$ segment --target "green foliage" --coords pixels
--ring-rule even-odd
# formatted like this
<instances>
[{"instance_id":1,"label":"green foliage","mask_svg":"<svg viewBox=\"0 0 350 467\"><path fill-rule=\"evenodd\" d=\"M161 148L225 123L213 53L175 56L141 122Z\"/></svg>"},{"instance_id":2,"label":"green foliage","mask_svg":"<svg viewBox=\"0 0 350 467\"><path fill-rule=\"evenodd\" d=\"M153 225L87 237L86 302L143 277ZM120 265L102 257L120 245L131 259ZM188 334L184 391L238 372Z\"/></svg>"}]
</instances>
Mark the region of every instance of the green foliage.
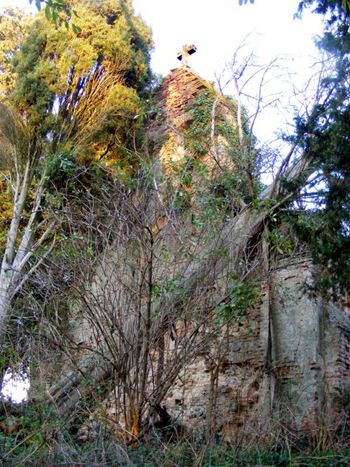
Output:
<instances>
[{"instance_id":1,"label":"green foliage","mask_svg":"<svg viewBox=\"0 0 350 467\"><path fill-rule=\"evenodd\" d=\"M314 164L319 175L316 186L311 187L311 199L315 207L312 212L292 217L296 233L310 245L314 261L323 267L323 275L318 280L319 288L335 296L350 289L348 259L350 251L350 166L349 162L350 144L349 136L350 128L350 95L348 81L350 70L350 33L349 29L350 9L345 9L342 0L317 0L300 2L299 12L311 4L315 12L326 15L324 35L319 42L319 47L328 53L334 65L333 70L323 82L323 88L326 94L324 101L315 106L309 119L299 117L296 122L297 132L296 136L306 155Z\"/></svg>"},{"instance_id":2,"label":"green foliage","mask_svg":"<svg viewBox=\"0 0 350 467\"><path fill-rule=\"evenodd\" d=\"M220 98L219 104L215 103L215 121L213 126L212 117L214 103L216 96L214 90L208 89L198 94L186 110L191 117L184 133L185 148L187 152L180 161L171 163L172 180L167 179L169 196L170 209L177 213L191 218L192 230L194 235L204 241L209 240L217 230L242 208L241 198L250 201L249 184L245 162L250 159L249 165L253 168L255 155L253 151L242 156L237 130L234 123L235 114L237 110L235 102L225 98ZM257 185L257 192L259 189L255 172L252 178ZM255 144L247 134L251 148ZM219 154L216 161L213 150ZM174 186L177 187L174 195Z\"/></svg>"},{"instance_id":3,"label":"green foliage","mask_svg":"<svg viewBox=\"0 0 350 467\"><path fill-rule=\"evenodd\" d=\"M0 401L0 425L14 426L14 432L7 433L0 428L0 451L2 455L0 466L13 467L22 465L35 467L42 466L77 466L98 465L102 467L111 465L120 466L127 465L128 457L124 447L116 441L113 431L97 422L93 424L93 435L83 443L77 431L77 424L85 415L78 412L72 413L70 420L61 420L59 414L42 399L38 398L33 402L16 405Z\"/></svg>"},{"instance_id":4,"label":"green foliage","mask_svg":"<svg viewBox=\"0 0 350 467\"><path fill-rule=\"evenodd\" d=\"M18 77L17 85L12 95L12 99L18 109L25 114L28 121L42 137L49 138L54 153L62 144L74 148L76 153L84 160L108 156L115 158L124 156L118 148L134 141L133 135L140 123L133 118L142 110L142 103L138 95L150 80L149 61L149 53L152 43L150 31L139 18L134 17L130 3L105 0L98 3L82 0L74 4L78 15L75 20L80 30L75 32L65 28L56 28L54 23L45 21L43 12L37 15L18 51L14 50L13 71Z\"/></svg>"},{"instance_id":5,"label":"green foliage","mask_svg":"<svg viewBox=\"0 0 350 467\"><path fill-rule=\"evenodd\" d=\"M140 446L130 452L130 457L135 467L145 466L150 467L156 465L160 467L168 467L172 466L187 467L198 465L205 467L212 467L216 466L225 467L237 466L241 467L262 466L270 466L295 467L300 466L321 467L345 467L350 453L348 450L332 451L321 451L307 452L299 451L291 452L286 449L272 449L248 446L237 448L218 442L206 443L200 435L191 440L187 439L177 443L163 443L154 439L148 444Z\"/></svg>"},{"instance_id":6,"label":"green foliage","mask_svg":"<svg viewBox=\"0 0 350 467\"><path fill-rule=\"evenodd\" d=\"M23 11L11 8L7 8L0 14L0 101L8 99L15 86L16 80L16 75L11 64L11 61L15 52L19 47L25 35L26 26L27 22Z\"/></svg>"},{"instance_id":7,"label":"green foliage","mask_svg":"<svg viewBox=\"0 0 350 467\"><path fill-rule=\"evenodd\" d=\"M305 451L263 447L250 445L233 447L218 440L206 443L203 435L197 433L176 441L165 441L160 430L155 430L147 442L135 447L127 448L116 440L113 431L99 423L95 422L89 439L84 440L75 432L74 419L67 423L57 423L58 418L43 402L40 409L34 408L31 404L14 407L6 406L7 414L11 413L13 423L19 424L20 429L9 435L0 432L0 446L5 456L2 465L12 467L21 465L32 466L87 466L92 465L109 466L160 467L191 467L195 465L206 467L218 466L223 467L277 466L288 467L306 466L315 467L346 467L350 452L345 449L322 451L316 450Z\"/></svg>"},{"instance_id":8,"label":"green foliage","mask_svg":"<svg viewBox=\"0 0 350 467\"><path fill-rule=\"evenodd\" d=\"M210 135L211 112L215 97L214 91L205 91L196 98L194 102L186 111L194 117L186 136L186 144L188 149L193 156L202 156L208 153L211 144Z\"/></svg>"},{"instance_id":9,"label":"green foliage","mask_svg":"<svg viewBox=\"0 0 350 467\"><path fill-rule=\"evenodd\" d=\"M333 394L333 400L335 404L339 407L346 413L349 418L350 416L350 391L348 390L343 390L339 388L335 388L337 392ZM349 426L348 431L350 431L350 427ZM344 426L344 429L346 429L346 426Z\"/></svg>"},{"instance_id":10,"label":"green foliage","mask_svg":"<svg viewBox=\"0 0 350 467\"><path fill-rule=\"evenodd\" d=\"M254 137L249 134L249 130L246 125L243 126L244 138L244 149L240 145L237 128L234 122L236 117L237 109L236 102L230 98L220 98L220 104L216 106L214 127L214 136L212 133L212 116L214 101L216 96L213 90L206 90L198 95L186 111L194 117L185 134L185 144L190 156L192 167L202 156L208 160L208 156L213 157L212 153L214 146L218 146L216 151L220 154L217 166L211 170L216 172L216 177L211 176L211 192L222 199L227 198L224 203L228 204L228 200L242 199L249 203L252 199L252 189L257 194L260 190L260 185L258 179L257 161L258 155L254 149L255 143ZM202 173L201 178L205 177L208 179L209 174ZM191 165L187 164L187 170L192 170ZM207 163L206 171L210 170ZM211 141L213 136L215 141Z\"/></svg>"},{"instance_id":11,"label":"green foliage","mask_svg":"<svg viewBox=\"0 0 350 467\"><path fill-rule=\"evenodd\" d=\"M229 299L224 303L218 306L215 310L217 320L226 322L237 321L239 322L243 320L249 309L258 304L259 298L259 291L256 283L254 282L245 281L236 283L232 289ZM235 281L238 281L238 276L232 274L231 279Z\"/></svg>"},{"instance_id":12,"label":"green foliage","mask_svg":"<svg viewBox=\"0 0 350 467\"><path fill-rule=\"evenodd\" d=\"M53 409L44 403L40 403L38 399L35 403L24 403L16 405L2 400L0 402L0 424L9 426L9 433L4 429L0 431L0 449L3 455L3 465L19 465L24 458L39 449L46 453L49 447L45 441L49 439L50 435L60 428L60 423L54 414Z\"/></svg>"},{"instance_id":13,"label":"green foliage","mask_svg":"<svg viewBox=\"0 0 350 467\"><path fill-rule=\"evenodd\" d=\"M350 242L348 233L344 231L339 219L337 212L333 213L329 210L322 211L308 212L304 214L291 215L288 220L293 230L299 238L308 244L311 248L311 252L314 262L322 267L319 274L315 277L315 287L329 294L335 299L339 298L339 294L343 294L350 289L350 267L349 263L350 247Z\"/></svg>"},{"instance_id":14,"label":"green foliage","mask_svg":"<svg viewBox=\"0 0 350 467\"><path fill-rule=\"evenodd\" d=\"M53 22L57 26L61 26L63 23L67 30L71 26L74 33L78 33L82 29L75 24L71 22L73 16L78 17L76 10L71 10L70 2L67 0L29 0L30 5L34 1L36 6L39 11L42 9L42 2L46 5L44 10L46 19Z\"/></svg>"},{"instance_id":15,"label":"green foliage","mask_svg":"<svg viewBox=\"0 0 350 467\"><path fill-rule=\"evenodd\" d=\"M343 13L348 14L350 10L350 0L302 0L299 4L298 10L298 14L301 15L304 9L310 7L315 7L313 11L320 14L326 15L327 13L331 13L331 16L327 18L328 24L332 24L337 20L337 16L343 14Z\"/></svg>"},{"instance_id":16,"label":"green foliage","mask_svg":"<svg viewBox=\"0 0 350 467\"><path fill-rule=\"evenodd\" d=\"M288 222L287 223L288 216L282 215L279 216L275 215L271 215L269 219L269 228L264 230L262 235L264 239L269 245L270 252L275 255L286 256L290 256L296 248L295 236L292 236L286 227ZM268 205L268 202L263 204Z\"/></svg>"}]
</instances>

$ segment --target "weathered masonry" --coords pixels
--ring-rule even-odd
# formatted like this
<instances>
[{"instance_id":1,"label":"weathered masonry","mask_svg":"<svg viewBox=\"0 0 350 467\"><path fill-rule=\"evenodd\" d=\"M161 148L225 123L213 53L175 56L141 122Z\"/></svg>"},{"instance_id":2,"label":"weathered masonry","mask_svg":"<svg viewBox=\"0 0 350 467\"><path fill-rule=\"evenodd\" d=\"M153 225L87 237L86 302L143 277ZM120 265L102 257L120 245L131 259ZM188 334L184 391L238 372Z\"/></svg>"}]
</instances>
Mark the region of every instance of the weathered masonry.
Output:
<instances>
[{"instance_id":1,"label":"weathered masonry","mask_svg":"<svg viewBox=\"0 0 350 467\"><path fill-rule=\"evenodd\" d=\"M215 132L215 123L228 126L233 134L237 127L232 104L217 93L212 86L192 71L186 61L166 77L156 93L161 118L149 123L148 136L154 139L155 167L153 184L143 200L141 194L122 220L115 242L95 263L94 277L85 285L80 278L80 297L71 305L71 318L68 324L69 342L73 343L71 355L57 364L66 370L58 382L52 361L42 373L50 394L61 413L71 410L94 385L104 388L105 406L114 419L133 433L138 433L140 412L146 419L152 408L163 406L176 421L200 429L213 426L229 436L247 421L260 424L269 419L285 422L296 430L311 430L337 417L337 396L350 390L350 318L345 299L339 304L329 303L310 289L315 269L305 249L296 247L293 253L265 256L263 235L265 213L240 206L219 207L227 215L215 226L209 225L209 239L198 235L192 214L199 207L192 204L191 189L200 185L200 171L192 177L190 187L175 177L178 165L192 163L186 134L196 118L190 107L203 93L209 93L211 107L208 142L195 151L195 160L214 177L223 170L234 173L236 166L229 156L229 145L224 136ZM255 297L238 317L217 325L214 310L230 302L232 289L243 284L246 278L253 280ZM180 187L190 200L170 215L163 210L168 194L180 193ZM252 251L244 258L248 242Z\"/></svg>"},{"instance_id":2,"label":"weathered masonry","mask_svg":"<svg viewBox=\"0 0 350 467\"><path fill-rule=\"evenodd\" d=\"M350 390L350 322L348 314L318 297L310 297L305 290L305 282L310 280L312 265L308 259L299 256L292 261L284 260L273 268L270 284L261 283L261 306L250 311L242 322L230 325L225 356L220 362L217 378L217 422L219 426L233 429L248 420L265 420L273 415L281 420L288 416L289 422L298 429L313 429L325 415L332 418L335 414L334 399L339 390ZM199 427L206 423L207 409L209 401L211 371L209 359L204 355L186 368L165 402L179 418L185 418L185 422ZM271 353L267 363L269 348Z\"/></svg>"},{"instance_id":3,"label":"weathered masonry","mask_svg":"<svg viewBox=\"0 0 350 467\"><path fill-rule=\"evenodd\" d=\"M340 392L350 391L350 322L349 311L344 303L339 307L309 292L306 284L311 284L314 267L307 256L301 254L293 258L286 257L271 266L271 274L268 282L261 281L261 305L250 310L243 322L231 324L227 336L227 347L224 358L217 362L218 370L215 381L217 394L216 399L217 425L234 428L248 418L285 417L298 429L310 429L327 419L331 419L336 413L334 402ZM159 150L159 157L166 169L169 160L179 160L185 153L182 133L193 117L185 111L201 92L214 89L190 68L186 59L185 64L174 70L166 77L157 95L159 103L166 117L165 130L170 138ZM168 394L165 403L173 415L182 419L188 424L201 427L206 424L213 374L212 360L205 354L183 369L181 376ZM225 106L224 100L220 105Z\"/></svg>"}]
</instances>

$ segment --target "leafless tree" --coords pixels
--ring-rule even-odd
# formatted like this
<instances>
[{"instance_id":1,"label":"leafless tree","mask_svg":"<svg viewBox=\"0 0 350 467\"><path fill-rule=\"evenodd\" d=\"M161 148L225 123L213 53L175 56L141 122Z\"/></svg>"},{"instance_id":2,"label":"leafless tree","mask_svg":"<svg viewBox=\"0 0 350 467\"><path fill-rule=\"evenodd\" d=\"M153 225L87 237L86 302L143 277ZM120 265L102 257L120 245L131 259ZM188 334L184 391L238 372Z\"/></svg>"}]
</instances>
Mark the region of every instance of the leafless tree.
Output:
<instances>
[{"instance_id":1,"label":"leafless tree","mask_svg":"<svg viewBox=\"0 0 350 467\"><path fill-rule=\"evenodd\" d=\"M13 298L27 279L39 266L52 249L55 242L55 237L52 238L50 245L42 257L36 261L31 262L32 257L45 243L49 239L55 228L56 220L50 215L43 216L42 207L46 184L45 154L44 147L41 140L23 119L12 108L1 105L0 111L1 175L11 189L13 201L13 210L7 235L6 244L1 262L0 281L0 345L2 343L11 309ZM34 198L28 212L28 199L30 192ZM42 172L38 177L37 172Z\"/></svg>"}]
</instances>

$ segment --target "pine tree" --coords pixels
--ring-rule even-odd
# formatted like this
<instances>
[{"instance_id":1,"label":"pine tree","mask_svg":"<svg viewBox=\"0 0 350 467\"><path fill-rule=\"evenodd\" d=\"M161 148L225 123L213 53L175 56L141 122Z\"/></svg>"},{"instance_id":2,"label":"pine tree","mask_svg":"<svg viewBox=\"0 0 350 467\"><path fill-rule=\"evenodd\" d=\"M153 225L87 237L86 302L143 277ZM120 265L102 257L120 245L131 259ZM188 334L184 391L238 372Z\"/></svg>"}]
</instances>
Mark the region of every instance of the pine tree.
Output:
<instances>
[{"instance_id":1,"label":"pine tree","mask_svg":"<svg viewBox=\"0 0 350 467\"><path fill-rule=\"evenodd\" d=\"M314 189L313 200L317 207L312 211L298 216L293 223L299 236L309 243L315 262L323 267L323 274L319 275L318 284L324 291L331 292L336 299L338 292L344 293L350 286L350 268L348 259L350 252L350 166L349 162L350 144L350 94L349 89L350 59L350 34L349 30L350 8L342 0L318 0L313 2L306 1L300 2L299 11L311 5L316 13L326 15L324 36L318 41L319 48L328 54L328 58L333 65L333 70L322 83L327 96L321 104L315 107L309 120L301 119L297 120L297 136L302 145L306 157L313 161L318 172L317 185Z\"/></svg>"}]
</instances>

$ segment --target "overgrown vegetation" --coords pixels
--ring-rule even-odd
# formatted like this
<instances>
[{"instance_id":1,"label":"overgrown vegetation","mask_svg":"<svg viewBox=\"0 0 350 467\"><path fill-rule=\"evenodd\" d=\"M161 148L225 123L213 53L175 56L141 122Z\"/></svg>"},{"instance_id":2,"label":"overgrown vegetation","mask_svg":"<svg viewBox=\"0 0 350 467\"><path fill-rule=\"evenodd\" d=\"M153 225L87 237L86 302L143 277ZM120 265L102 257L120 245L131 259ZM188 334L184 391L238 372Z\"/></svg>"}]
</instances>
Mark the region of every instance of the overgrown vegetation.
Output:
<instances>
[{"instance_id":1,"label":"overgrown vegetation","mask_svg":"<svg viewBox=\"0 0 350 467\"><path fill-rule=\"evenodd\" d=\"M347 467L350 454L350 450L336 444L340 442L325 433L314 436L310 433L298 437L284 427L273 426L271 421L265 421L265 426L260 426L258 433L251 424L243 425L230 441L223 439L224 435L218 435L208 440L204 433L188 430L184 432L179 425L165 428L154 428L147 436L146 441L129 447L120 440L109 421L85 415L85 420L90 419L89 433L78 433L76 429L76 414L68 420L61 420L58 412L41 400L37 399L33 402L17 406L2 401L0 412L0 447L3 454L1 465L8 467L23 465L30 466L60 466L91 465L133 467L150 466L166 467L175 466L181 467L204 466L274 466L295 467L300 466Z\"/></svg>"},{"instance_id":2,"label":"overgrown vegetation","mask_svg":"<svg viewBox=\"0 0 350 467\"><path fill-rule=\"evenodd\" d=\"M348 159L350 148L349 136L350 116L348 79L350 68L349 56L350 52L349 16L350 12L347 2L339 0L328 1L300 2L299 12L310 6L317 13L327 15L324 37L319 40L319 48L327 53L333 64L332 70L323 81L324 89L328 94L326 99L316 105L308 119L299 116L296 123L296 136L308 158L314 161L318 172L309 191L303 195L305 199L310 199L315 206L314 212L301 213L292 219L297 234L310 245L314 261L323 267L323 273L317 283L318 287L335 298L349 290L350 267L348 259L350 252L350 196L349 192L350 170Z\"/></svg>"},{"instance_id":3,"label":"overgrown vegetation","mask_svg":"<svg viewBox=\"0 0 350 467\"><path fill-rule=\"evenodd\" d=\"M151 149L157 145L147 133L154 111L149 55L152 43L149 29L133 13L130 1L105 0L100 2L75 1L74 28L55 27L73 17L64 2L48 2L46 13L22 22L22 13L7 9L0 18L0 126L2 179L0 307L1 378L8 369L31 377L31 400L18 406L2 400L0 442L4 465L199 465L303 465L346 466L349 435L348 393L343 387L334 398L336 410L328 428L320 412L308 434L299 433L291 403L281 410L275 394L289 383L279 379L278 362L273 362L271 275L273 263L310 249L317 264L323 265L315 289L335 299L348 290L349 211L348 166L349 97L347 88L349 31L346 25L349 16L341 1L314 1L321 13L333 11L321 46L333 54L335 72L328 76L309 117L298 117L291 150L276 170L276 179L266 188L259 181L261 161L239 91L236 100L229 100L215 90L200 92L186 110L191 117L182 136L184 155L164 169ZM246 342L257 335L256 311L265 303L266 337L265 359L253 375L246 400L255 405L257 392L266 381L271 389L267 419L249 418L238 401L231 414L231 426L222 414L219 381L234 359L231 354L239 347L240 328L244 326ZM190 428L163 404L175 386L180 394L173 408L183 415L189 368L200 360L208 381L204 412L194 415L198 428ZM51 6L58 5L69 19L52 18ZM311 197L316 208L306 211L304 202ZM239 362L236 372L245 371L245 363ZM238 89L238 72L233 76Z\"/></svg>"}]
</instances>

